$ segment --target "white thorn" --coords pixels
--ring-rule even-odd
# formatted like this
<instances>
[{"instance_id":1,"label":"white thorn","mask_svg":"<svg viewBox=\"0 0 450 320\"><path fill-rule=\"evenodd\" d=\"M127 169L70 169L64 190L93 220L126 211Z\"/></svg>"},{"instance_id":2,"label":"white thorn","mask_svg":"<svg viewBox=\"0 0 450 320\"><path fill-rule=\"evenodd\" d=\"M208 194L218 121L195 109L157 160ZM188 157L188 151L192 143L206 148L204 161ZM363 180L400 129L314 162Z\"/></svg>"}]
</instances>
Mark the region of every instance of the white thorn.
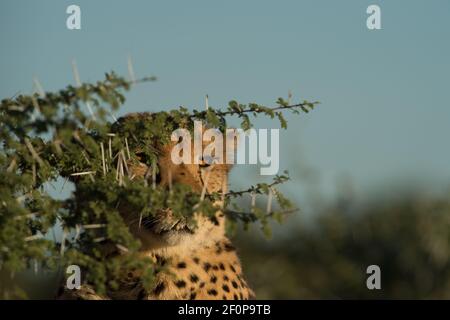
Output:
<instances>
[{"instance_id":1,"label":"white thorn","mask_svg":"<svg viewBox=\"0 0 450 320\"><path fill-rule=\"evenodd\" d=\"M121 153L122 161L125 167L126 172L129 177L130 175L130 173L127 163L124 150L122 148Z\"/></svg>"},{"instance_id":2,"label":"white thorn","mask_svg":"<svg viewBox=\"0 0 450 320\"><path fill-rule=\"evenodd\" d=\"M74 59L71 61L73 74L74 76L75 82L77 86L81 86L81 82L77 66L76 62Z\"/></svg>"},{"instance_id":3,"label":"white thorn","mask_svg":"<svg viewBox=\"0 0 450 320\"><path fill-rule=\"evenodd\" d=\"M45 92L41 84L36 76L34 77L33 78L33 83L36 90L38 94L42 97L43 97L45 96Z\"/></svg>"},{"instance_id":4,"label":"white thorn","mask_svg":"<svg viewBox=\"0 0 450 320\"><path fill-rule=\"evenodd\" d=\"M105 177L106 175L106 168L105 155L103 142L100 142L101 149L102 161L103 173Z\"/></svg>"},{"instance_id":5,"label":"white thorn","mask_svg":"<svg viewBox=\"0 0 450 320\"><path fill-rule=\"evenodd\" d=\"M256 204L256 194L255 192L251 192L251 212L255 212L254 211Z\"/></svg>"},{"instance_id":6,"label":"white thorn","mask_svg":"<svg viewBox=\"0 0 450 320\"><path fill-rule=\"evenodd\" d=\"M112 141L110 136L109 141L109 156L111 160L112 158Z\"/></svg>"},{"instance_id":7,"label":"white thorn","mask_svg":"<svg viewBox=\"0 0 450 320\"><path fill-rule=\"evenodd\" d=\"M128 67L128 71L130 79L130 82L135 83L136 81L135 75L134 71L133 66L131 55L128 55L127 63Z\"/></svg>"},{"instance_id":8,"label":"white thorn","mask_svg":"<svg viewBox=\"0 0 450 320\"><path fill-rule=\"evenodd\" d=\"M266 211L267 214L270 214L271 212L272 207L272 203L273 193L271 188L269 188L268 199Z\"/></svg>"},{"instance_id":9,"label":"white thorn","mask_svg":"<svg viewBox=\"0 0 450 320\"><path fill-rule=\"evenodd\" d=\"M86 172L72 173L71 176L77 176L88 175L95 174L95 171L84 171Z\"/></svg>"},{"instance_id":10,"label":"white thorn","mask_svg":"<svg viewBox=\"0 0 450 320\"><path fill-rule=\"evenodd\" d=\"M34 272L37 276L38 272L38 263L37 259L34 259Z\"/></svg>"},{"instance_id":11,"label":"white thorn","mask_svg":"<svg viewBox=\"0 0 450 320\"><path fill-rule=\"evenodd\" d=\"M81 226L85 229L95 229L102 228L106 227L106 224L86 224Z\"/></svg>"},{"instance_id":12,"label":"white thorn","mask_svg":"<svg viewBox=\"0 0 450 320\"><path fill-rule=\"evenodd\" d=\"M116 247L120 250L124 252L129 252L129 249L122 245L118 244L116 244Z\"/></svg>"},{"instance_id":13,"label":"white thorn","mask_svg":"<svg viewBox=\"0 0 450 320\"><path fill-rule=\"evenodd\" d=\"M75 227L76 231L74 239L76 241L78 240L80 235L81 229L80 225L78 224L77 223Z\"/></svg>"},{"instance_id":14,"label":"white thorn","mask_svg":"<svg viewBox=\"0 0 450 320\"><path fill-rule=\"evenodd\" d=\"M72 69L74 76L75 81L77 86L79 87L83 86L82 85L80 78L80 77L77 66L76 61L73 59L71 63L72 63ZM95 121L96 119L95 114L94 114L89 102L87 101L86 100L85 104L91 116Z\"/></svg>"},{"instance_id":15,"label":"white thorn","mask_svg":"<svg viewBox=\"0 0 450 320\"><path fill-rule=\"evenodd\" d=\"M60 255L62 256L64 255L65 247L65 241L67 233L67 232L64 228L63 231L61 241Z\"/></svg>"},{"instance_id":16,"label":"white thorn","mask_svg":"<svg viewBox=\"0 0 450 320\"><path fill-rule=\"evenodd\" d=\"M142 222L143 217L142 210L140 213L139 222L139 226L138 224L140 230Z\"/></svg>"},{"instance_id":17,"label":"white thorn","mask_svg":"<svg viewBox=\"0 0 450 320\"><path fill-rule=\"evenodd\" d=\"M41 110L37 100L35 96L34 97L34 93L32 96L31 94L31 98L34 109L32 116L32 120L34 121L37 117Z\"/></svg>"},{"instance_id":18,"label":"white thorn","mask_svg":"<svg viewBox=\"0 0 450 320\"><path fill-rule=\"evenodd\" d=\"M41 234L34 234L36 235L29 236L24 238L24 239L26 242L36 240L43 238L43 235Z\"/></svg>"},{"instance_id":19,"label":"white thorn","mask_svg":"<svg viewBox=\"0 0 450 320\"><path fill-rule=\"evenodd\" d=\"M109 113L111 117L114 121L115 122L119 121L118 120L113 113L109 112L111 113Z\"/></svg>"},{"instance_id":20,"label":"white thorn","mask_svg":"<svg viewBox=\"0 0 450 320\"><path fill-rule=\"evenodd\" d=\"M127 153L128 159L131 159L131 156L130 152L127 138L125 136L125 142Z\"/></svg>"}]
</instances>

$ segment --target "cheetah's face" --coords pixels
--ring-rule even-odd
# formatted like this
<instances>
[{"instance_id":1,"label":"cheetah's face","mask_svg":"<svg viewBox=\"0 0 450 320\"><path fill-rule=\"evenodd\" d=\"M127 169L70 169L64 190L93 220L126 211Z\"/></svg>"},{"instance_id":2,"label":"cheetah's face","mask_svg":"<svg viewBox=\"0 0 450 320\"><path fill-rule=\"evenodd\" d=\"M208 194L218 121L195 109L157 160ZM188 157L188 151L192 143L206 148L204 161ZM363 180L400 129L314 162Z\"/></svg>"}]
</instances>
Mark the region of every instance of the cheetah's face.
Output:
<instances>
[{"instance_id":1,"label":"cheetah's face","mask_svg":"<svg viewBox=\"0 0 450 320\"><path fill-rule=\"evenodd\" d=\"M216 215L217 221L214 222L207 218L200 215L196 215L196 224L195 228L188 225L186 219L182 218L176 218L169 208L153 217L149 218L144 218L140 227L134 218L133 223L129 223L131 231L140 239L145 248L163 247L177 245L183 243L192 244L192 241L203 241L206 239L213 239L217 236L223 236L224 230L224 221L223 214L218 212ZM193 192L201 193L203 190L207 193L218 192L227 192L227 186L228 176L231 166L226 164L207 164L204 160L197 164L181 164L177 165L172 162L170 156L171 145L162 150L158 163L159 169L158 184L168 187L172 184L180 183L189 186ZM149 169L145 163L139 163L139 170L135 171L137 175L144 177L145 173Z\"/></svg>"}]
</instances>

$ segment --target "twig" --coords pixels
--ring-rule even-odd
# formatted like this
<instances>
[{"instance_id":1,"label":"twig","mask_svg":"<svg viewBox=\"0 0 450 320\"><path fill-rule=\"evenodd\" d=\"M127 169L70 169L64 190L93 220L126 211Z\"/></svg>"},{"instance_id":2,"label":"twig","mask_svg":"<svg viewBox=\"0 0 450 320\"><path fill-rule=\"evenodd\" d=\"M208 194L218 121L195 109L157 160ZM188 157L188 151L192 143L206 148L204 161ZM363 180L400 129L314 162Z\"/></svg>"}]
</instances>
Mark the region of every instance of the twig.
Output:
<instances>
[{"instance_id":1,"label":"twig","mask_svg":"<svg viewBox=\"0 0 450 320\"><path fill-rule=\"evenodd\" d=\"M271 111L274 111L299 108L303 109L309 106L318 104L318 102L304 102L306 103L302 103L291 105L282 105L277 107L267 108ZM264 112L264 110L260 109L244 109L240 111L230 110L225 111L219 110L214 110L214 111L217 116L223 116L232 115L237 113L241 114L246 113L260 112ZM190 119L194 118L198 118L200 114L200 116L204 116L206 113L206 111L202 111L195 114L193 114L189 116Z\"/></svg>"},{"instance_id":2,"label":"twig","mask_svg":"<svg viewBox=\"0 0 450 320\"><path fill-rule=\"evenodd\" d=\"M44 162L43 161L39 156L33 147L31 143L28 138L25 138L24 140L25 144L30 152L33 158L38 162L40 166L44 166Z\"/></svg>"},{"instance_id":3,"label":"twig","mask_svg":"<svg viewBox=\"0 0 450 320\"><path fill-rule=\"evenodd\" d=\"M253 212L243 212L231 210L225 210L225 214L231 217L252 222L259 220ZM269 214L266 214L265 217L268 218L272 216L272 215L276 213L285 215L286 214L290 214L298 211L300 209L296 208L291 209L282 211L274 211Z\"/></svg>"},{"instance_id":4,"label":"twig","mask_svg":"<svg viewBox=\"0 0 450 320\"><path fill-rule=\"evenodd\" d=\"M258 185L254 186L253 186L248 189L239 191L230 191L225 195L228 196L235 196L233 197L241 196L247 193L251 193L250 194L253 192L257 194L262 194L261 189L262 188ZM271 188L275 186L283 183L289 180L289 178L285 178L287 179L283 179L277 180L267 185L268 188Z\"/></svg>"}]
</instances>

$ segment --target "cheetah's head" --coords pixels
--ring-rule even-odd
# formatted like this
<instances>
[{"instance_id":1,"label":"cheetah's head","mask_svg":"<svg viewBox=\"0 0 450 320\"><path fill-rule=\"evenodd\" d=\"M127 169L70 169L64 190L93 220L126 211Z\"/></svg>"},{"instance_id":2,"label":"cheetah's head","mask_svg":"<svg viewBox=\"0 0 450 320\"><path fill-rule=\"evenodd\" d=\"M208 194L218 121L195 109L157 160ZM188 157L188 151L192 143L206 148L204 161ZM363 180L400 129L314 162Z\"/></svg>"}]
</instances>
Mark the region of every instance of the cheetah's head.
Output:
<instances>
[{"instance_id":1,"label":"cheetah's head","mask_svg":"<svg viewBox=\"0 0 450 320\"><path fill-rule=\"evenodd\" d=\"M144 250L181 245L190 246L216 240L224 235L224 216L222 212L217 212L214 221L200 214L196 214L196 227L191 227L184 218L176 218L169 207L155 216L144 218L140 221L136 218L137 212L126 212L122 213L132 233L141 241ZM198 193L227 192L228 174L232 165L224 164L208 163L202 159L196 164L174 164L171 158L171 152L176 143L171 143L158 147L158 173L155 181L160 185L168 188L177 183L190 187L192 191ZM148 173L152 171L151 164L138 151L134 151L140 162L129 167L136 179L148 179L151 186L152 178ZM226 151L224 146L224 155Z\"/></svg>"}]
</instances>

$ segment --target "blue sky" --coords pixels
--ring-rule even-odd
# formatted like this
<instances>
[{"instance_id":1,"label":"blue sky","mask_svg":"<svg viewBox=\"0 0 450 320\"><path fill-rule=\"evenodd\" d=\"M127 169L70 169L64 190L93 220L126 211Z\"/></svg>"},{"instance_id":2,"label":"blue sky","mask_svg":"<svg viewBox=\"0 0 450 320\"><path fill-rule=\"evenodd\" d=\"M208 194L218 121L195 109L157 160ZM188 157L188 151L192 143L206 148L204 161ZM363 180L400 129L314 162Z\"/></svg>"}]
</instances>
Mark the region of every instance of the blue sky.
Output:
<instances>
[{"instance_id":1,"label":"blue sky","mask_svg":"<svg viewBox=\"0 0 450 320\"><path fill-rule=\"evenodd\" d=\"M401 181L408 184L422 183L440 186L450 181L450 150L448 141L450 136L450 2L446 0L418 1L408 0L386 1L367 0L247 1L128 1L2 0L0 4L0 97L12 96L18 91L30 93L33 76L37 76L45 90L53 90L74 82L70 62L76 58L82 81L95 81L103 77L104 72L111 70L127 75L126 58L131 54L137 76L157 75L159 82L139 86L127 95L128 100L121 113L133 111L154 111L184 105L188 107L203 106L205 94L209 94L211 106L222 106L232 99L269 105L292 89L295 98L321 101L322 105L308 116L289 117L290 129L281 133L281 167L289 168L294 180L290 192L297 193L296 187L305 180L302 169L305 165L312 166L319 174L320 189L335 190L336 181L348 176L362 193L380 186L391 187ZM366 9L371 3L380 5L382 12L382 30L370 31L366 28ZM82 14L82 30L66 29L66 7L71 4L80 5ZM239 176L255 177L258 168L237 168L233 180L235 184L247 184ZM268 122L260 121L257 126L266 127Z\"/></svg>"}]
</instances>

